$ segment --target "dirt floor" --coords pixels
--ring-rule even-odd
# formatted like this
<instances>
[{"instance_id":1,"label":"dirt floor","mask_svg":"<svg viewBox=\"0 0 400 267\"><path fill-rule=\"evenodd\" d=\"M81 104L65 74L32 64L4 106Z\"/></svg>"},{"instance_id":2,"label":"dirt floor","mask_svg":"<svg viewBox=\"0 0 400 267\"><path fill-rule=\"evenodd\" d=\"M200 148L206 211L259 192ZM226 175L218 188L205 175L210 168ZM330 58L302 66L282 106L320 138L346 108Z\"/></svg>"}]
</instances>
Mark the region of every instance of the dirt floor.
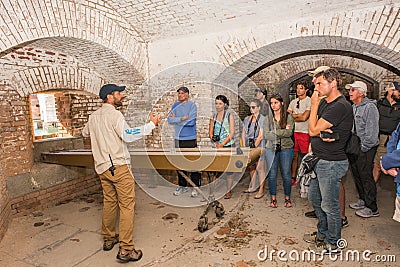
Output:
<instances>
[{"instance_id":1,"label":"dirt floor","mask_svg":"<svg viewBox=\"0 0 400 267\"><path fill-rule=\"evenodd\" d=\"M162 203L149 196L137 186L137 194L134 238L137 248L143 250L144 255L141 261L128 264L134 266L210 266L214 267L233 266L399 266L400 258L400 223L392 221L395 191L391 177L383 177L378 185L378 202L380 217L365 219L358 218L350 208L345 211L349 221L349 227L342 229L342 237L347 241L347 246L337 258L307 257L308 244L302 240L303 233L315 231L317 220L304 217L304 212L311 210L308 200L299 198L298 187L293 187L292 199L294 204L292 208L283 208L283 191L281 181L278 185L278 209L269 208L267 196L259 200L254 199L252 194L241 193L248 183L248 176L240 182L233 191L234 197L229 200L220 200L224 205L226 213L220 221L212 211L209 215L210 229L201 234L197 229L197 223L205 207L179 208ZM118 251L117 245L109 252L102 251L102 239L100 235L102 199L100 193L76 199L45 210L35 212L30 215L14 219L0 245L0 266L22 267L27 266L121 266L115 257ZM344 181L346 192L346 206L357 199L352 178L349 174ZM188 193L184 193L180 198L191 200ZM377 262L380 258L387 262Z\"/></svg>"}]
</instances>

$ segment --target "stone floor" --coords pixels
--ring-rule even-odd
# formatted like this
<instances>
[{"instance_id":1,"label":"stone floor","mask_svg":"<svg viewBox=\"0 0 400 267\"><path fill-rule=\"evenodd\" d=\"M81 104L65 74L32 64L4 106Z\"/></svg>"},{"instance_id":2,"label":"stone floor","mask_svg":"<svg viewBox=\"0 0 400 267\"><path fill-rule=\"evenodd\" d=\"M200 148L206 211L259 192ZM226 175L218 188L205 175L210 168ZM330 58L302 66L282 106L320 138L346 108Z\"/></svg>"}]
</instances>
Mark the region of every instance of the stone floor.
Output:
<instances>
[{"instance_id":1,"label":"stone floor","mask_svg":"<svg viewBox=\"0 0 400 267\"><path fill-rule=\"evenodd\" d=\"M136 247L143 250L144 255L141 261L128 264L138 266L293 266L399 266L400 258L400 224L392 219L394 204L394 186L391 177L383 177L378 185L378 203L380 210L380 217L365 219L358 218L350 208L346 209L350 226L342 230L342 237L347 241L347 247L344 251L342 259L319 258L302 260L301 255L309 247L302 239L303 233L316 230L316 219L304 218L304 212L309 211L310 207L307 200L299 197L298 188L293 187L292 197L294 208L283 208L282 184L278 183L278 209L269 208L266 196L259 200L254 199L252 194L241 193L248 183L248 178L243 178L234 190L234 197L229 200L221 199L226 211L225 216L218 223L212 212L210 218L211 229L203 233L197 232L197 222L205 207L179 208L157 201L137 187L135 230L134 236ZM120 266L115 257L118 250L117 246L109 252L102 251L102 239L99 233L101 225L101 194L87 196L44 210L35 212L27 216L14 219L0 245L0 266L24 267L33 266ZM347 204L357 199L352 179L349 174L345 181ZM350 256L346 260L346 251L356 250L360 253L360 261ZM278 250L286 251L287 255L279 254L283 258L287 258L287 263L278 257ZM376 262L377 257L385 258L393 262ZM179 198L190 198L188 192ZM297 252L300 256L299 260L293 260ZM363 252L368 254L366 258L361 257Z\"/></svg>"}]
</instances>

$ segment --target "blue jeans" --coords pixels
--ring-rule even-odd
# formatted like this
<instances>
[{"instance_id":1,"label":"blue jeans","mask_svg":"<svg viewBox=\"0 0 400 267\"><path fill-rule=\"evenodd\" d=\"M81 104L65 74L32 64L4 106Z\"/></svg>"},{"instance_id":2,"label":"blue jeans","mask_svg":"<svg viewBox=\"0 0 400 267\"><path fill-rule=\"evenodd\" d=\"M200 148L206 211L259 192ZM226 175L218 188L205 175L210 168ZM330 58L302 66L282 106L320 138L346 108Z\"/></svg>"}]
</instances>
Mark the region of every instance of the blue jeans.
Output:
<instances>
[{"instance_id":1,"label":"blue jeans","mask_svg":"<svg viewBox=\"0 0 400 267\"><path fill-rule=\"evenodd\" d=\"M328 161L320 159L314 168L317 178L310 180L309 193L308 198L314 209L318 218L318 222L317 226L318 230L317 236L321 239L324 239L326 243L337 246L337 242L341 237L341 220L339 200L340 180L346 173L349 165L347 160L337 161Z\"/></svg>"},{"instance_id":2,"label":"blue jeans","mask_svg":"<svg viewBox=\"0 0 400 267\"><path fill-rule=\"evenodd\" d=\"M276 196L277 181L278 171L278 163L280 164L281 174L283 179L284 195L290 197L292 184L291 183L291 169L293 158L293 148L288 149L284 149L279 152L275 153L271 149L267 148L266 149L267 172L269 170L267 178L269 187L270 195L272 196Z\"/></svg>"}]
</instances>

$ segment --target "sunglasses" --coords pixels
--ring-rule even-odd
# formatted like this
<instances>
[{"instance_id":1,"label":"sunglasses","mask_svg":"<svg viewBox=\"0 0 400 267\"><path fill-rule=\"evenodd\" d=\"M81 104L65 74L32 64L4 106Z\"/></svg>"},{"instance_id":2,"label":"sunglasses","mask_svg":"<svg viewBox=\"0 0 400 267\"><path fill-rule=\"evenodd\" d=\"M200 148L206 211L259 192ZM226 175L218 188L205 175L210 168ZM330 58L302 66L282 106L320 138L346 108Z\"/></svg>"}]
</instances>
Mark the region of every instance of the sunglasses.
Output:
<instances>
[{"instance_id":1,"label":"sunglasses","mask_svg":"<svg viewBox=\"0 0 400 267\"><path fill-rule=\"evenodd\" d=\"M251 109L254 109L259 106L250 106Z\"/></svg>"},{"instance_id":2,"label":"sunglasses","mask_svg":"<svg viewBox=\"0 0 400 267\"><path fill-rule=\"evenodd\" d=\"M300 107L300 101L298 100L296 104L296 108L299 109Z\"/></svg>"}]
</instances>

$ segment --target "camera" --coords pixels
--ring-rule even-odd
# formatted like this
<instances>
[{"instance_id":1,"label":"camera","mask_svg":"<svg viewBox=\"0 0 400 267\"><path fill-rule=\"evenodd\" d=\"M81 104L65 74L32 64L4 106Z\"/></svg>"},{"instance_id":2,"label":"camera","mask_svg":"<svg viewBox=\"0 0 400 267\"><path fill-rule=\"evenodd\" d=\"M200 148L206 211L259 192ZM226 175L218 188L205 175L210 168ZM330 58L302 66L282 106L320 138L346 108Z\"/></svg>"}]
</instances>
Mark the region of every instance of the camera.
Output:
<instances>
[{"instance_id":1,"label":"camera","mask_svg":"<svg viewBox=\"0 0 400 267\"><path fill-rule=\"evenodd\" d=\"M255 142L253 138L249 138L248 141L248 146L251 148L255 148Z\"/></svg>"},{"instance_id":2,"label":"camera","mask_svg":"<svg viewBox=\"0 0 400 267\"><path fill-rule=\"evenodd\" d=\"M273 144L272 146L272 150L276 153L281 151L281 145L279 144Z\"/></svg>"},{"instance_id":3,"label":"camera","mask_svg":"<svg viewBox=\"0 0 400 267\"><path fill-rule=\"evenodd\" d=\"M327 139L332 139L339 140L339 134L337 133L331 133L326 131L322 131L320 132L320 136L322 139L329 138Z\"/></svg>"},{"instance_id":4,"label":"camera","mask_svg":"<svg viewBox=\"0 0 400 267\"><path fill-rule=\"evenodd\" d=\"M214 141L215 143L219 141L220 141L220 136L218 135L213 135L211 139L213 143Z\"/></svg>"}]
</instances>

